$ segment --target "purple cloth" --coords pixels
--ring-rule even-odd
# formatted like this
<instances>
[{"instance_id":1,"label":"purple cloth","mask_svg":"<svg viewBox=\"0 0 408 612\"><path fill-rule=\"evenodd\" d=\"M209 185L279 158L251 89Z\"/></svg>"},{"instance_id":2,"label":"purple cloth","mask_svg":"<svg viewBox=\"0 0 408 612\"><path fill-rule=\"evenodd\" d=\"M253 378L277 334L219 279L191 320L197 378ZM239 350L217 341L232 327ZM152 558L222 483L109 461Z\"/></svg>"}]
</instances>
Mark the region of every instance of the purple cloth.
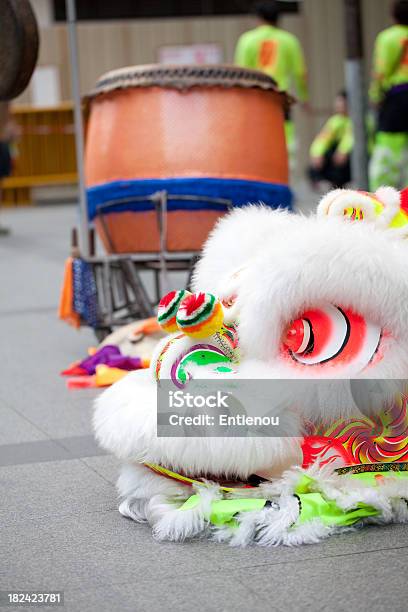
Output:
<instances>
[{"instance_id":1,"label":"purple cloth","mask_svg":"<svg viewBox=\"0 0 408 612\"><path fill-rule=\"evenodd\" d=\"M135 357L131 357L122 355L120 349L114 345L106 345L99 350L93 355L89 356L78 365L85 370L89 376L96 373L96 366L101 364L129 371L139 369L142 367L142 362L141 358Z\"/></svg>"}]
</instances>

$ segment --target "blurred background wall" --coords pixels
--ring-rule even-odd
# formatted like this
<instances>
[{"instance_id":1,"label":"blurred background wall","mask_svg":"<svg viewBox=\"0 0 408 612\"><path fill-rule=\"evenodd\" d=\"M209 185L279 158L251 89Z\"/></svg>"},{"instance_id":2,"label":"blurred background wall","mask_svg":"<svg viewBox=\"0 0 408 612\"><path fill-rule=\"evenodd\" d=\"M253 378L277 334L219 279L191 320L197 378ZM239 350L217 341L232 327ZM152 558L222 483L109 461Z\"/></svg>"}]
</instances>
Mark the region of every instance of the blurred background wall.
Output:
<instances>
[{"instance_id":1,"label":"blurred background wall","mask_svg":"<svg viewBox=\"0 0 408 612\"><path fill-rule=\"evenodd\" d=\"M135 19L131 20L80 21L78 25L78 36L80 63L80 78L82 94L88 92L101 74L109 70L128 65L158 62L160 46L185 45L207 43L217 43L220 47L224 63L232 62L235 45L240 34L256 24L252 16L228 16ZM295 118L298 129L299 150L297 168L300 173L305 164L309 145L314 134L330 113L333 96L344 84L344 28L342 0L303 0L300 14L287 15L282 18L281 25L298 36L304 47L309 76L311 112L307 114L302 109L296 109ZM41 27L41 41L39 66L55 67L59 84L59 95L62 100L70 100L69 59L66 28L63 22L54 22L54 5L52 0L32 0ZM380 30L390 24L389 16L391 0L363 0L363 21L367 79L369 74L374 38ZM33 102L33 91L31 86L14 104L29 104Z\"/></svg>"}]
</instances>

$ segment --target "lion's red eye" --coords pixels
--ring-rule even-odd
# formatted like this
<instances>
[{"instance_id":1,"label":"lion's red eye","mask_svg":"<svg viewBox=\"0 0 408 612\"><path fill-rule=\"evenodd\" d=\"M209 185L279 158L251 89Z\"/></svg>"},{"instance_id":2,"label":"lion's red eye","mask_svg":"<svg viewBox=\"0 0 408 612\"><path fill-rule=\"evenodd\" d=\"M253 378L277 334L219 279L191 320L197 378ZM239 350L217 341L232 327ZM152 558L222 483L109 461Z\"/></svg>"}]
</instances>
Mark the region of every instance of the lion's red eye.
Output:
<instances>
[{"instance_id":1,"label":"lion's red eye","mask_svg":"<svg viewBox=\"0 0 408 612\"><path fill-rule=\"evenodd\" d=\"M301 354L305 352L313 338L310 322L303 317L292 322L286 331L283 342L286 347L296 354Z\"/></svg>"},{"instance_id":2,"label":"lion's red eye","mask_svg":"<svg viewBox=\"0 0 408 612\"><path fill-rule=\"evenodd\" d=\"M354 362L360 369L369 363L376 352L381 338L381 329L377 326L366 321L362 316L351 311L330 305L317 309L306 311L289 325L282 340L283 345L295 361L305 365L315 365L330 362L342 364L348 364Z\"/></svg>"}]
</instances>

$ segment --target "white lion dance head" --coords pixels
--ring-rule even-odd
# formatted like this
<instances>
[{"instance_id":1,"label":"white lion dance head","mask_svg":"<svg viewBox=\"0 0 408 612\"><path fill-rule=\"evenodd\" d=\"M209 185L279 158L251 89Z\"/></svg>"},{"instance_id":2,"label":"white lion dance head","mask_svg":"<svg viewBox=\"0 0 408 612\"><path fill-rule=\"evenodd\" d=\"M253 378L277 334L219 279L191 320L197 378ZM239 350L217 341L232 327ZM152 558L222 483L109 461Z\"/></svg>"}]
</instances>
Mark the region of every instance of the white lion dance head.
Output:
<instances>
[{"instance_id":1,"label":"white lion dance head","mask_svg":"<svg viewBox=\"0 0 408 612\"><path fill-rule=\"evenodd\" d=\"M285 468L302 463L301 447L305 422L329 415L333 420L350 416L347 392L341 396L335 406L327 404L327 399L293 391L292 400L279 407L288 413L291 432L287 437L200 437L182 438L157 436L156 386L161 379L168 378L183 386L190 376L200 377L198 356L209 346L214 356L211 369L203 368L203 379L216 369L222 377L223 368L215 368L218 363L233 362L233 376L242 379L378 379L391 381L408 378L408 242L406 238L408 217L400 194L391 188L383 188L373 195L344 189L331 192L321 201L316 215L305 217L254 205L235 210L220 221L208 239L194 274L193 297L174 292L161 305L161 318L165 329L178 331L160 343L152 360L151 373L141 372L130 374L103 394L97 401L94 424L97 438L104 447L125 462L118 486L122 498L121 513L138 521L149 520L157 538L181 539L200 532L206 523L211 495L204 496L197 510L189 513L178 511L174 500L187 498L186 486L203 479L219 482L228 480L247 482L250 475L268 479L280 475ZM200 314L207 312L207 337L200 332Z\"/></svg>"}]
</instances>

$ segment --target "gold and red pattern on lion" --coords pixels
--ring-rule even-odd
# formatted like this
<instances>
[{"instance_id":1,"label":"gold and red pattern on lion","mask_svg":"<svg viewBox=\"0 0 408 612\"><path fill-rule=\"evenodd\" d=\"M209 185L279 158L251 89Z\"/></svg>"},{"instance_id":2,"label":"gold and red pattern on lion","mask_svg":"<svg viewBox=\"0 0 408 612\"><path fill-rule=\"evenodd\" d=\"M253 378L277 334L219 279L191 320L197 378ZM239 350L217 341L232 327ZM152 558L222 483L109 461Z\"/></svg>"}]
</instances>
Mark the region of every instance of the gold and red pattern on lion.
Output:
<instances>
[{"instance_id":1,"label":"gold and red pattern on lion","mask_svg":"<svg viewBox=\"0 0 408 612\"><path fill-rule=\"evenodd\" d=\"M392 406L378 415L370 418L364 416L354 419L341 419L330 425L323 423L319 425L309 423L307 427L309 433L305 437L302 444L303 458L303 467L307 468L316 463L323 465L330 465L335 469L345 466L364 464L399 462L408 462L408 400L407 396L401 396Z\"/></svg>"}]
</instances>

